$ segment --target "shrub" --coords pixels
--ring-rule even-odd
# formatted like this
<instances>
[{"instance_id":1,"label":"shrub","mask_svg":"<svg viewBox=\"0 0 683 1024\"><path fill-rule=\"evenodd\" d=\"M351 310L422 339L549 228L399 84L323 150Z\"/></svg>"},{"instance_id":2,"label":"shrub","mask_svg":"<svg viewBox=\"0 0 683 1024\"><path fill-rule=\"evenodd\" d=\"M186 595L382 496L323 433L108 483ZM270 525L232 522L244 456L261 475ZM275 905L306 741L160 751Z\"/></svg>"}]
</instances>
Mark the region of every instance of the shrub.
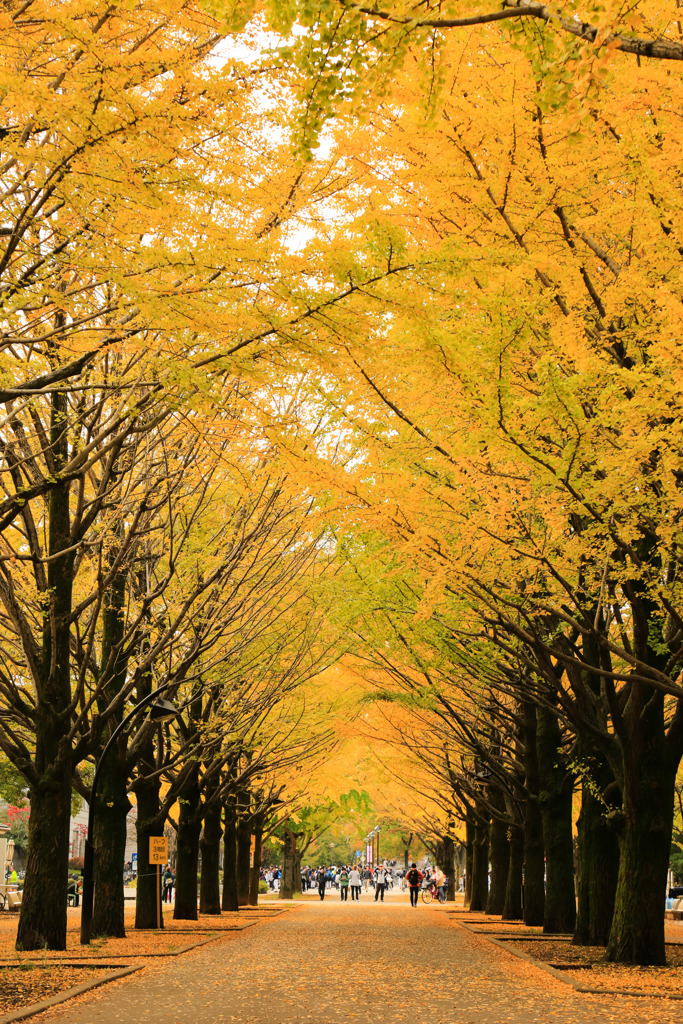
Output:
<instances>
[{"instance_id":1,"label":"shrub","mask_svg":"<svg viewBox=\"0 0 683 1024\"><path fill-rule=\"evenodd\" d=\"M6 813L7 821L10 827L9 835L15 842L16 846L24 850L28 849L28 823L31 809L27 806L23 807L9 806Z\"/></svg>"}]
</instances>

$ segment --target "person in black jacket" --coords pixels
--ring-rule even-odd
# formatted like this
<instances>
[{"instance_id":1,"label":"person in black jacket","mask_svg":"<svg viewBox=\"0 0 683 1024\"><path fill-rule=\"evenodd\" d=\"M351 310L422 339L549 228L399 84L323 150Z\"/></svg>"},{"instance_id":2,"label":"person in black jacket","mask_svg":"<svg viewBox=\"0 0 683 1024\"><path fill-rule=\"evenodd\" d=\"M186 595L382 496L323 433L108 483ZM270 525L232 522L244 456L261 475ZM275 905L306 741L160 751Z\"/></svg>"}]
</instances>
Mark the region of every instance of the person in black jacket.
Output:
<instances>
[{"instance_id":1,"label":"person in black jacket","mask_svg":"<svg viewBox=\"0 0 683 1024\"><path fill-rule=\"evenodd\" d=\"M172 902L172 893L175 882L175 877L171 868L170 864L167 864L163 874L163 884L162 901L170 903Z\"/></svg>"},{"instance_id":2,"label":"person in black jacket","mask_svg":"<svg viewBox=\"0 0 683 1024\"><path fill-rule=\"evenodd\" d=\"M320 867L317 874L317 885L321 901L324 900L325 893L326 887L326 872L324 868Z\"/></svg>"},{"instance_id":3,"label":"person in black jacket","mask_svg":"<svg viewBox=\"0 0 683 1024\"><path fill-rule=\"evenodd\" d=\"M411 906L417 906L420 886L424 876L417 868L416 863L413 863L406 875L410 891L410 898Z\"/></svg>"}]
</instances>

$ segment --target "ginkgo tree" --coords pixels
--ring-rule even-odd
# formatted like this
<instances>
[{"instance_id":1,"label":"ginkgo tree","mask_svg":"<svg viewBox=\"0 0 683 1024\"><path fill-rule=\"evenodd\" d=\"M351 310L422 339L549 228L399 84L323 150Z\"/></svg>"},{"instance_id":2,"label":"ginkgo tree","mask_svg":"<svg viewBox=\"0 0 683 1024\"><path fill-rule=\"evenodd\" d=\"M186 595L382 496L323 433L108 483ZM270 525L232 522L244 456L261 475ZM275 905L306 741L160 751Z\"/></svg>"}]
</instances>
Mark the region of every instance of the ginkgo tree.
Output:
<instances>
[{"instance_id":1,"label":"ginkgo tree","mask_svg":"<svg viewBox=\"0 0 683 1024\"><path fill-rule=\"evenodd\" d=\"M95 553L110 570L96 581L97 601L115 589L117 537L130 528L117 506L117 454L197 408L224 407L231 380L241 393L256 451L271 443L303 493L323 504L341 556L353 565L346 539L377 555L369 582L408 566L410 614L450 630L453 662L472 639L521 667L514 681L482 671L486 685L538 708L556 706L555 721L576 731L583 764L601 762L600 780L587 780L582 815L595 788L594 821L609 787L619 792L609 810L621 837L620 869L609 946L612 959L659 963L665 958L662 907L676 773L683 751L682 663L679 536L681 424L677 341L681 317L680 82L674 0L648 13L612 2L438 4L236 4L141 3L135 9L35 2L2 9L2 158L7 187L0 201L4 250L0 260L3 484L0 518L8 546L3 599L10 642L6 690L35 749L19 750L9 733L2 743L27 773L36 822L55 791L64 820L71 777L72 690L78 585L72 569ZM281 50L241 62L221 46L257 12L280 34ZM22 944L64 943L59 905L48 928L36 912L37 876L27 884ZM31 566L31 627L14 601L11 583ZM347 622L357 617L360 591L345 589ZM122 708L114 693L105 712L111 723ZM326 157L314 148L325 124ZM20 677L29 707L12 691ZM248 39L256 55L260 21Z\"/></svg>"},{"instance_id":2,"label":"ginkgo tree","mask_svg":"<svg viewBox=\"0 0 683 1024\"><path fill-rule=\"evenodd\" d=\"M654 59L632 68L634 58L594 39L579 56L584 68L595 60L595 84L579 79L551 102L557 38L554 26L524 43L492 26L439 39L438 69L441 81L431 120L424 119L425 78L430 74L423 32L412 46L406 29L399 73L380 101L360 103L364 131L339 102L335 138L358 174L355 193L339 203L347 263L398 260L411 266L410 288L387 277L373 295L359 296L352 312L332 309L308 365L325 367L312 399L344 411L355 454L344 472L328 471L327 482L346 496L357 529L381 529L404 560L420 566L422 615L441 608L451 592L464 595L500 648L524 658L528 669L595 740L620 793L620 808L612 808L621 842L620 871L609 948L611 958L654 963L664 958L662 906L671 835L674 780L682 749L678 522L680 515L680 391L675 339L680 321L681 216L676 111L681 93L677 65ZM329 3L322 14L341 13L339 35L305 36L300 46L329 51L343 68L337 45L359 55L357 67L367 69L374 51L358 25L371 25L374 12ZM622 23L624 37L638 24L654 39L665 25L635 13ZM610 12L600 22L610 35Z\"/></svg>"},{"instance_id":3,"label":"ginkgo tree","mask_svg":"<svg viewBox=\"0 0 683 1024\"><path fill-rule=\"evenodd\" d=\"M122 593L122 558L136 546L126 542L116 554L118 536L137 537L150 525L144 489L126 493L136 446L192 410L225 407L235 379L265 380L272 367L268 345L305 331L321 310L355 295L359 283L346 281L334 294L311 277L310 266L285 244L283 226L293 214L314 213L345 181L330 164L301 167L290 156L281 88L270 78L217 48L232 30L195 4L117 6L39 1L2 8L0 139L4 189L0 197L1 395L3 400L0 523L6 539L3 600L10 640L6 693L26 732L12 736L9 722L2 744L26 775L35 827L19 935L22 947L64 946L66 889L43 878L53 862L51 833L36 824L53 816L60 862L66 866L71 779L75 761L112 726L130 686L119 638L109 645L93 704L99 715L92 737L77 736L81 712L71 684L82 686L89 645L79 645L80 618L90 608L106 608ZM96 575L84 608L77 574L84 566ZM28 609L18 601L14 584L21 578L31 596ZM187 436L181 443L189 464L192 452ZM252 420L254 449L262 442Z\"/></svg>"},{"instance_id":4,"label":"ginkgo tree","mask_svg":"<svg viewBox=\"0 0 683 1024\"><path fill-rule=\"evenodd\" d=\"M435 114L447 79L448 53L455 40L481 40L484 47L490 38L489 27L529 57L538 81L540 103L545 107L571 109L574 130L578 129L584 116L590 118L595 97L606 85L612 68L626 65L638 74L643 62L670 64L683 60L683 49L678 32L677 0L669 0L645 11L640 4L625 6L617 0L567 0L546 4L533 0L502 0L501 4L484 0L402 0L388 4L350 0L322 0L314 6L299 0L229 3L212 1L208 8L229 20L238 12L244 20L259 13L279 38L274 48L283 68L297 67L296 75L287 75L298 97L297 144L302 154L312 154L322 129L341 112L351 108L366 115L391 93L395 78L412 56L418 55L424 113Z\"/></svg>"}]
</instances>

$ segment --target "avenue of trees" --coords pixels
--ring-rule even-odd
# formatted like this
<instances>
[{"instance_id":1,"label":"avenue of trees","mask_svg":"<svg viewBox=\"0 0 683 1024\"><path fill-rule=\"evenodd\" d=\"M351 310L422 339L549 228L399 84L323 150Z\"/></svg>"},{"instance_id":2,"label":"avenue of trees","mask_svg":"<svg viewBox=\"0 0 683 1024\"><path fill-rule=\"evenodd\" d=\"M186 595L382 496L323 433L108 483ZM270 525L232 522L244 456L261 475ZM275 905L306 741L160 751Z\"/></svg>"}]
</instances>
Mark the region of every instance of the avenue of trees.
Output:
<instances>
[{"instance_id":1,"label":"avenue of trees","mask_svg":"<svg viewBox=\"0 0 683 1024\"><path fill-rule=\"evenodd\" d=\"M452 866L458 822L466 823L470 904L606 946L613 961L664 963L664 903L678 769L683 753L680 344L683 292L680 42L675 0L626 9L619 3L348 3L137 3L123 6L29 0L2 6L0 261L0 483L0 748L26 781L30 796L29 859L18 941L21 948L64 947L68 826L72 788L88 796L88 771L124 712L162 683L180 711L171 727L135 721L107 765L97 843L96 928L122 934L122 845L131 791L138 806L140 873L149 879L144 851L177 805L179 915L196 916L196 864L202 843L201 907L219 912L217 844L225 842L224 910L253 898L249 843L281 825L282 784L289 770L320 755L326 732L302 727L304 681L335 658L356 656L377 685L388 738L406 744L444 803L438 857ZM152 927L154 889L140 879L136 924ZM286 823L282 841L298 856L295 831ZM578 845L574 851L573 808L579 791Z\"/></svg>"},{"instance_id":2,"label":"avenue of trees","mask_svg":"<svg viewBox=\"0 0 683 1024\"><path fill-rule=\"evenodd\" d=\"M673 823L674 787L683 749L680 534L680 438L681 202L677 115L680 87L674 8L661 7L649 22L640 10L621 23L617 5L600 5L596 46L565 39L566 22L550 30L485 28L460 34L439 4L440 25L429 25L429 5L393 5L390 12L329 2L318 16L324 26L297 45L303 67L315 65L333 89L309 100L303 114L324 122L357 177L340 214L346 233L363 230L376 264L411 266L408 274L387 280L348 316L345 308L332 310L322 346L325 374L317 399L345 409L352 466L345 491L355 506L343 522L345 553L356 569L366 604L357 632L368 658L397 681L429 723L410 736L410 747L429 760L456 819L469 819L472 886L485 876L485 844L504 842L517 880L524 865L527 917L553 931L574 929L571 793L580 784L578 941L602 942L613 960L658 964L664 960L663 911ZM667 60L622 57L614 40L637 35L662 41L665 31L673 36ZM375 77L382 101L363 85L361 77ZM355 100L363 131L347 110Z\"/></svg>"},{"instance_id":3,"label":"avenue of trees","mask_svg":"<svg viewBox=\"0 0 683 1024\"><path fill-rule=\"evenodd\" d=\"M314 728L304 732L293 690L326 658L317 605L310 599L329 559L312 499L289 481L257 407L277 410L280 385L256 366L216 364L217 346L239 348L272 332L271 318L295 316L286 290L296 285L269 235L285 214L277 206L293 179L260 137L268 126L236 61L215 69L208 57L221 36L211 18L189 4L101 8L47 3L4 6L0 293L3 307L2 360L0 616L2 635L0 747L26 781L30 806L28 862L17 943L20 948L63 948L66 940L66 888L72 787L88 798L88 771L113 730L132 706L161 685L179 709L179 718L159 735L150 722L133 721L106 762L97 806L95 930L122 935L125 816L135 793L140 859L137 925L149 928L154 918L154 880L147 863L148 836L161 834L170 810L179 801L179 914L196 915L196 860L202 822L205 867L201 904L215 909L222 813L243 853L227 858L244 883L244 834L276 801L273 777L317 748ZM224 885L223 901L238 899L236 882ZM315 200L325 197L326 183L315 175ZM261 147L259 173L251 168Z\"/></svg>"}]
</instances>

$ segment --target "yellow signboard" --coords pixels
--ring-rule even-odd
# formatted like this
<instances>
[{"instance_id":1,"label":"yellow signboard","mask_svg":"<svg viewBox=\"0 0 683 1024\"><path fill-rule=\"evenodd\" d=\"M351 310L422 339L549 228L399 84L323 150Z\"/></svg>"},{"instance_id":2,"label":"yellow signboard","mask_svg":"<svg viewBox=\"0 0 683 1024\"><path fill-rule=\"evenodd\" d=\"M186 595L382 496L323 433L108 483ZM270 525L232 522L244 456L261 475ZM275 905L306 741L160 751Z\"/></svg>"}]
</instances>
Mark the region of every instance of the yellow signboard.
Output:
<instances>
[{"instance_id":1,"label":"yellow signboard","mask_svg":"<svg viewBox=\"0 0 683 1024\"><path fill-rule=\"evenodd\" d=\"M168 859L168 837L149 837L149 861L150 865L163 865L167 863Z\"/></svg>"},{"instance_id":2,"label":"yellow signboard","mask_svg":"<svg viewBox=\"0 0 683 1024\"><path fill-rule=\"evenodd\" d=\"M256 837L252 833L250 843L250 868L254 867L256 843Z\"/></svg>"}]
</instances>

